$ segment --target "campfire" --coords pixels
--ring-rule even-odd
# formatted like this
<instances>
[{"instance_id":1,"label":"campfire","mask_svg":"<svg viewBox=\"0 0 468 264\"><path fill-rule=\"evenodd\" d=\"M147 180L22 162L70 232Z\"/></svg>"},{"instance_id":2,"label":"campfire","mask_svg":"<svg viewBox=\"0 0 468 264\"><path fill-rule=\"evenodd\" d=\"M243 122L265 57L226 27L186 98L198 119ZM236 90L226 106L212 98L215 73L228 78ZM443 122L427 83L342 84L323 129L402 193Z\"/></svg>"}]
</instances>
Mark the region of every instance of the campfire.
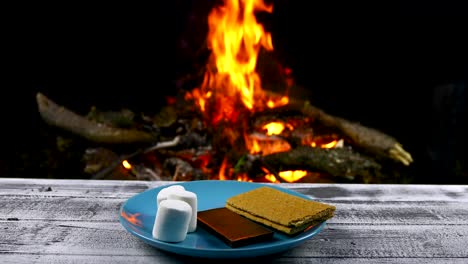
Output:
<instances>
[{"instance_id":1,"label":"campfire","mask_svg":"<svg viewBox=\"0 0 468 264\"><path fill-rule=\"evenodd\" d=\"M85 172L96 178L105 178L110 175L120 174L126 177L144 180L205 180L210 179L273 182L291 182L364 181L393 174L402 165L409 165L412 161L411 157L394 138L379 131L329 114L323 110L313 106L306 100L289 97L289 92L292 86L291 69L278 66L278 75L282 75L281 89L264 89L261 79L270 77L259 74L258 63L262 53L274 52L272 37L256 19L256 12L273 12L273 6L265 4L262 0L226 0L222 6L216 6L209 14L207 44L211 54L206 65L202 82L189 91L181 90L179 96L169 99L160 112L152 115L145 113L137 116L130 111L112 112L101 112L95 108L85 117L53 102L40 92L37 96L38 109L44 121L94 143L84 152ZM117 123L110 116L118 116L120 121L129 121Z\"/></svg>"}]
</instances>

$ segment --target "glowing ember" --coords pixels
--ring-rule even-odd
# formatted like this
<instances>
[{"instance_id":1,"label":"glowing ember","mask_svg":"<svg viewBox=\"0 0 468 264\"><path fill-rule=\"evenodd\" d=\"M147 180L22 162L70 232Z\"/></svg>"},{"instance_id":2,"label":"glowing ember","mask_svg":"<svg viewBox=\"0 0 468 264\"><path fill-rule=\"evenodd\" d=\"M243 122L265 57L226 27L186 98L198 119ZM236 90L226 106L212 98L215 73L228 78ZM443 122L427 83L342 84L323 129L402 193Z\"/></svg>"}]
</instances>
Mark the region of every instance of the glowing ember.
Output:
<instances>
[{"instance_id":1,"label":"glowing ember","mask_svg":"<svg viewBox=\"0 0 468 264\"><path fill-rule=\"evenodd\" d=\"M263 130L264 128L267 132L267 135L278 135L282 133L285 128L285 127L284 123L278 122L272 122L263 126Z\"/></svg>"},{"instance_id":2,"label":"glowing ember","mask_svg":"<svg viewBox=\"0 0 468 264\"><path fill-rule=\"evenodd\" d=\"M289 103L289 97L285 96L284 96L277 100L271 100L273 99L268 100L267 105L270 108L274 108L286 105Z\"/></svg>"},{"instance_id":3,"label":"glowing ember","mask_svg":"<svg viewBox=\"0 0 468 264\"><path fill-rule=\"evenodd\" d=\"M331 148L335 147L338 142L339 141L335 140L329 143L323 144L320 146L323 148Z\"/></svg>"},{"instance_id":4,"label":"glowing ember","mask_svg":"<svg viewBox=\"0 0 468 264\"><path fill-rule=\"evenodd\" d=\"M311 145L312 147L329 148L343 147L343 140L341 139L339 140L334 140L330 142L321 144L317 144L316 142L312 142Z\"/></svg>"},{"instance_id":5,"label":"glowing ember","mask_svg":"<svg viewBox=\"0 0 468 264\"><path fill-rule=\"evenodd\" d=\"M123 160L122 162L122 166L126 169L128 170L132 169L132 165L126 160Z\"/></svg>"},{"instance_id":6,"label":"glowing ember","mask_svg":"<svg viewBox=\"0 0 468 264\"><path fill-rule=\"evenodd\" d=\"M237 176L237 181L242 181L253 182L253 180L249 178L250 177L246 174L241 174Z\"/></svg>"},{"instance_id":7,"label":"glowing ember","mask_svg":"<svg viewBox=\"0 0 468 264\"><path fill-rule=\"evenodd\" d=\"M288 182L294 182L299 180L307 175L307 171L300 170L297 170L293 171L285 171L279 172L279 176Z\"/></svg>"},{"instance_id":8,"label":"glowing ember","mask_svg":"<svg viewBox=\"0 0 468 264\"><path fill-rule=\"evenodd\" d=\"M268 174L264 176L266 180L267 180L273 183L280 183L280 181L276 179L276 177L272 174Z\"/></svg>"},{"instance_id":9,"label":"glowing ember","mask_svg":"<svg viewBox=\"0 0 468 264\"><path fill-rule=\"evenodd\" d=\"M308 172L307 171L299 170L295 170L293 171L282 171L278 173L279 177L281 177L284 181L292 183L293 182L295 182L306 176ZM264 177L272 182L279 182L273 174L267 174L266 176Z\"/></svg>"},{"instance_id":10,"label":"glowing ember","mask_svg":"<svg viewBox=\"0 0 468 264\"><path fill-rule=\"evenodd\" d=\"M245 137L246 146L250 153L251 154L260 154L265 155L291 150L291 145L287 141L279 137L263 135L261 134L255 133L249 135Z\"/></svg>"}]
</instances>

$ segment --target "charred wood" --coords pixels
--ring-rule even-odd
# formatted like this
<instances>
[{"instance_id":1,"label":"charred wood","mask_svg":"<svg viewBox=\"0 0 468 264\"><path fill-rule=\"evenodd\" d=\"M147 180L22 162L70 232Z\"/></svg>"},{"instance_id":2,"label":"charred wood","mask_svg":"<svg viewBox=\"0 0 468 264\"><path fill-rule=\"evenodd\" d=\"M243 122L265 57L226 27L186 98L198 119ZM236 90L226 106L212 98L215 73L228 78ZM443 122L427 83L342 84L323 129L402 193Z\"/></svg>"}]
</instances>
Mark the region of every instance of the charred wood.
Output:
<instances>
[{"instance_id":1,"label":"charred wood","mask_svg":"<svg viewBox=\"0 0 468 264\"><path fill-rule=\"evenodd\" d=\"M352 122L342 118L333 116L316 107L312 106L309 102L304 102L302 108L302 112L308 116L317 118L315 119L327 126L333 127L338 129L353 142L353 145L363 149L378 156L390 158L396 161L403 163L404 165L408 165L413 162L411 154L404 150L401 144L394 138L376 129L364 126L356 122Z\"/></svg>"},{"instance_id":2,"label":"charred wood","mask_svg":"<svg viewBox=\"0 0 468 264\"><path fill-rule=\"evenodd\" d=\"M381 176L381 165L371 158L355 152L350 148L342 148L326 149L303 146L285 152L275 153L261 157L262 163L267 164L269 168L275 171L298 170L305 170L313 172L320 172L327 173L336 177L364 177Z\"/></svg>"},{"instance_id":3,"label":"charred wood","mask_svg":"<svg viewBox=\"0 0 468 264\"><path fill-rule=\"evenodd\" d=\"M86 163L85 172L89 174L94 174L92 178L95 179L104 179L109 175L115 173L116 169L120 166L124 160L129 160L137 156L158 150L168 148L174 147L178 145L180 141L180 137L176 136L173 140L169 141L159 142L147 148L143 149L142 148L138 149L132 153L127 155L119 156L114 152L108 149L104 148L91 149L87 149L83 157L83 158ZM150 178L155 176L150 172L145 172L144 175L148 174Z\"/></svg>"},{"instance_id":4,"label":"charred wood","mask_svg":"<svg viewBox=\"0 0 468 264\"><path fill-rule=\"evenodd\" d=\"M171 172L173 181L187 181L200 180L205 178L201 170L194 168L190 163L179 158L172 157L165 160L163 166L166 171Z\"/></svg>"},{"instance_id":5,"label":"charred wood","mask_svg":"<svg viewBox=\"0 0 468 264\"><path fill-rule=\"evenodd\" d=\"M295 98L290 98L289 104L284 107L275 109L275 111L299 111L307 117L312 119L312 122L317 123L335 130L345 137L355 148L362 150L376 156L376 157L390 159L408 166L413 162L412 156L402 146L395 138L376 129L365 126L357 122L353 122L340 117L334 116L317 107L311 105L309 101ZM272 93L271 92L271 96L278 96Z\"/></svg>"},{"instance_id":6,"label":"charred wood","mask_svg":"<svg viewBox=\"0 0 468 264\"><path fill-rule=\"evenodd\" d=\"M41 93L37 93L36 98L39 112L43 120L48 124L65 130L88 140L99 143L112 144L146 143L154 142L158 137L152 133L151 133L140 130L114 127L88 119L64 107L57 104Z\"/></svg>"},{"instance_id":7,"label":"charred wood","mask_svg":"<svg viewBox=\"0 0 468 264\"><path fill-rule=\"evenodd\" d=\"M351 142L353 146L374 155L392 160L403 164L407 166L413 162L413 159L410 153L403 149L402 145L394 138L376 129L364 126L356 122L354 122L328 114L323 110L312 105L309 101L300 99L297 97L290 96L288 105L286 108L294 111L298 111L307 116L324 125L338 130ZM264 55L263 60L268 63L277 66L275 67L266 67L271 69L280 69L281 65L272 58ZM271 97L280 98L279 93L274 89L269 89ZM281 74L281 72L277 72L277 75L287 78L287 75ZM265 68L265 67L260 67L260 69Z\"/></svg>"}]
</instances>

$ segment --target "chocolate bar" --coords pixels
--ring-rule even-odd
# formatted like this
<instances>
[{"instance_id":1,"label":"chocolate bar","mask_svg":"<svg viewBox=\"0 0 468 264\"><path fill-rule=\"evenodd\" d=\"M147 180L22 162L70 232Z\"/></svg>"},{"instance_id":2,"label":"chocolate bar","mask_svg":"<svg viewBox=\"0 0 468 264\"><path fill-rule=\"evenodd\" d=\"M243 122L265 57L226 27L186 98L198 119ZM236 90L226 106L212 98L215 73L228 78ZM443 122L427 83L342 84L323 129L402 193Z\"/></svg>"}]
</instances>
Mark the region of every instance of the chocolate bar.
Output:
<instances>
[{"instance_id":1,"label":"chocolate bar","mask_svg":"<svg viewBox=\"0 0 468 264\"><path fill-rule=\"evenodd\" d=\"M223 207L224 208L217 208L199 212L197 217L199 226L207 230L219 238L231 247L239 247L268 240L272 238L274 233L273 231L262 226L246 218Z\"/></svg>"}]
</instances>

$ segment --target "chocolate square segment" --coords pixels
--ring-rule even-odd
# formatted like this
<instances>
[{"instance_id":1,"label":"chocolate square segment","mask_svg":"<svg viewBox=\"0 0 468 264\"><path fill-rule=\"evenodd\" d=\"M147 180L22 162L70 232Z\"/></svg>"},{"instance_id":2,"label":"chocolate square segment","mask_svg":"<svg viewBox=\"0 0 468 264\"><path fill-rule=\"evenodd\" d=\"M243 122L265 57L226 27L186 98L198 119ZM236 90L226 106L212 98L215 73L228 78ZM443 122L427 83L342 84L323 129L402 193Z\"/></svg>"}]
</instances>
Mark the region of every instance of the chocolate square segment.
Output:
<instances>
[{"instance_id":1,"label":"chocolate square segment","mask_svg":"<svg viewBox=\"0 0 468 264\"><path fill-rule=\"evenodd\" d=\"M231 247L239 247L243 246L268 240L272 238L274 233L273 231L262 226L224 207L222 208L217 208L199 212L197 216L199 225L222 240Z\"/></svg>"}]
</instances>

